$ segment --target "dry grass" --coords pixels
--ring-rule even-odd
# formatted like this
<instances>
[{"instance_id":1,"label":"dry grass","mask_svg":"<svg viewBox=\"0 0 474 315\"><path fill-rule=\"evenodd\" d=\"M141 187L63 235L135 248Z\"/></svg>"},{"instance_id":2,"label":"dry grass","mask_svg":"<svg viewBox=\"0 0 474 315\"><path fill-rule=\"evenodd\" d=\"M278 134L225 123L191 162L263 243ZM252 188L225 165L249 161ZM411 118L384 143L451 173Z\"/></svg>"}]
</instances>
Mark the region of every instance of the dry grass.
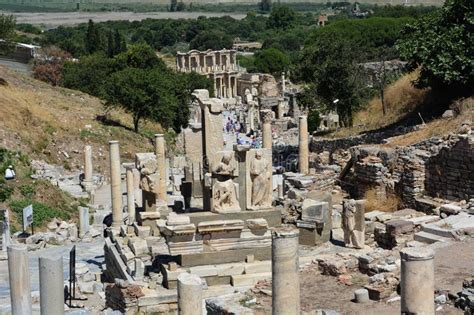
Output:
<instances>
[{"instance_id":1,"label":"dry grass","mask_svg":"<svg viewBox=\"0 0 474 315\"><path fill-rule=\"evenodd\" d=\"M397 211L400 203L399 197L393 194L387 193L386 199L382 199L378 197L375 189L369 189L364 195L365 202L364 205L366 213L377 210L385 212L392 212Z\"/></svg>"},{"instance_id":2,"label":"dry grass","mask_svg":"<svg viewBox=\"0 0 474 315\"><path fill-rule=\"evenodd\" d=\"M474 121L474 97L471 97L456 103L457 108L462 111L458 116L448 119L437 119L427 123L423 127L416 131L392 138L391 141L384 146L390 147L411 145L432 137L439 137L444 136L450 133L456 132L463 122L468 121Z\"/></svg>"},{"instance_id":3,"label":"dry grass","mask_svg":"<svg viewBox=\"0 0 474 315\"><path fill-rule=\"evenodd\" d=\"M354 116L354 127L350 128L344 128L332 134L331 137L343 137L353 135L372 130L384 127L399 121L404 118L407 114L413 112L416 107L424 101L430 89L417 89L410 83L417 77L417 72L413 72L405 75L395 82L388 86L385 90L386 116L383 115L381 100L378 96L373 98L364 109L358 112Z\"/></svg>"},{"instance_id":4,"label":"dry grass","mask_svg":"<svg viewBox=\"0 0 474 315\"><path fill-rule=\"evenodd\" d=\"M19 74L4 67L0 66L0 76L9 84L6 86L0 86L0 134L2 141L0 145L11 150L20 150L33 157L74 169L80 168L82 164L82 152L84 144L91 144L93 148L96 170L107 171L108 140L118 140L121 144L121 154L126 159L131 160L136 152L152 151L152 146L149 140L143 135L137 134L132 131L132 120L129 114L116 110L110 112L109 118L115 122L113 125L106 125L96 120L97 115L104 115L104 108L99 99L80 92L51 86L47 84ZM158 124L146 123L141 128L147 135L162 131ZM63 152L67 152L69 157L65 156Z\"/></svg>"}]
</instances>

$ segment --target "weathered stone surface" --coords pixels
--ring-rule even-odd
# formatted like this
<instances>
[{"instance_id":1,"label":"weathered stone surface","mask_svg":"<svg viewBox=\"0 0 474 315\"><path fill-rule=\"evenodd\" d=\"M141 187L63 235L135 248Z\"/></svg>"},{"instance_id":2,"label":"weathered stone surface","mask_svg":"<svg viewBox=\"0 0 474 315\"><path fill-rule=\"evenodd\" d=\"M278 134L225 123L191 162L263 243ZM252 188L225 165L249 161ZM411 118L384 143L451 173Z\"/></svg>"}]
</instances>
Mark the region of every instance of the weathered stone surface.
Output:
<instances>
[{"instance_id":1,"label":"weathered stone surface","mask_svg":"<svg viewBox=\"0 0 474 315\"><path fill-rule=\"evenodd\" d=\"M310 199L304 199L302 206L302 220L306 221L319 222L323 223L328 221L329 209L329 204L326 202L320 202Z\"/></svg>"}]
</instances>

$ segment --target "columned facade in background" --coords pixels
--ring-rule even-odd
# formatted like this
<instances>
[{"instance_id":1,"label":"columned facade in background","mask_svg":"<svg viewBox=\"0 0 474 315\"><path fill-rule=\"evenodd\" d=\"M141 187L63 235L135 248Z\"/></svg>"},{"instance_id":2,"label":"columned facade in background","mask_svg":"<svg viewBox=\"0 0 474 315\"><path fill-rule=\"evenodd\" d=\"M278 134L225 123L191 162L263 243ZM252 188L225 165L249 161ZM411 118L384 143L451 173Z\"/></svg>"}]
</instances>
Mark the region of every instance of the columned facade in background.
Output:
<instances>
[{"instance_id":1,"label":"columned facade in background","mask_svg":"<svg viewBox=\"0 0 474 315\"><path fill-rule=\"evenodd\" d=\"M178 52L176 58L176 66L178 71L183 72L189 72L193 71L205 75L213 80L214 86L215 96L219 98L232 98L237 96L237 78L247 70L237 65L236 57L237 51L224 49L223 50L215 51L210 50L204 51L192 50L186 53Z\"/></svg>"}]
</instances>

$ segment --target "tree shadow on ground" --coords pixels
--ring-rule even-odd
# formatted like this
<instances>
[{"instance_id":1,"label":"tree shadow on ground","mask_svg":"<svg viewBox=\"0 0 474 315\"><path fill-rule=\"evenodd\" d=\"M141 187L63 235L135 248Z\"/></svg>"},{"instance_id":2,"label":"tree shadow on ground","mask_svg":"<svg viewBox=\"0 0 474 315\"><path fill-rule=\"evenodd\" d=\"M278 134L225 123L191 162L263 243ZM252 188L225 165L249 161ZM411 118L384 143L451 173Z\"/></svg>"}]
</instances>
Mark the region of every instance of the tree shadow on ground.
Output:
<instances>
[{"instance_id":1,"label":"tree shadow on ground","mask_svg":"<svg viewBox=\"0 0 474 315\"><path fill-rule=\"evenodd\" d=\"M111 118L106 114L102 115L97 115L95 119L101 123L106 126L111 126L120 127L126 129L126 130L134 132L134 129L130 127L123 124L122 123L120 120L116 120Z\"/></svg>"}]
</instances>

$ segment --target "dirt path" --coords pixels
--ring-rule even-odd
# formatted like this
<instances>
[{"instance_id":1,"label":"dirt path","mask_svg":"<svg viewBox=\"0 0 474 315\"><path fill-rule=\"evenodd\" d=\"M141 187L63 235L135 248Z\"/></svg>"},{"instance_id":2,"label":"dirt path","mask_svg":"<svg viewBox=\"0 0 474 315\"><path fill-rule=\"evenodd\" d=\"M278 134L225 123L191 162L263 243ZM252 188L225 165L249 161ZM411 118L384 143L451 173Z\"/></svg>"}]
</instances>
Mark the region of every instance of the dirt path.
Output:
<instances>
[{"instance_id":1,"label":"dirt path","mask_svg":"<svg viewBox=\"0 0 474 315\"><path fill-rule=\"evenodd\" d=\"M387 315L396 314L400 314L400 303L396 302L389 304L385 302L379 302L371 301L366 304L357 304L351 301L353 298L353 292L365 284L368 277L364 275L358 274L353 275L353 285L346 285L338 283L336 277L321 275L315 266L300 273L301 287L301 308L302 312L308 312L318 309L330 309L335 310L342 314L377 315L382 314ZM449 246L436 249L435 270L436 288L443 289L448 289L455 293L460 292L463 279L474 275L474 239L469 239L462 242L453 243ZM271 297L266 295L261 294L258 296L259 314L271 314ZM461 310L455 308L451 305L446 304L436 314L462 314Z\"/></svg>"}]
</instances>

